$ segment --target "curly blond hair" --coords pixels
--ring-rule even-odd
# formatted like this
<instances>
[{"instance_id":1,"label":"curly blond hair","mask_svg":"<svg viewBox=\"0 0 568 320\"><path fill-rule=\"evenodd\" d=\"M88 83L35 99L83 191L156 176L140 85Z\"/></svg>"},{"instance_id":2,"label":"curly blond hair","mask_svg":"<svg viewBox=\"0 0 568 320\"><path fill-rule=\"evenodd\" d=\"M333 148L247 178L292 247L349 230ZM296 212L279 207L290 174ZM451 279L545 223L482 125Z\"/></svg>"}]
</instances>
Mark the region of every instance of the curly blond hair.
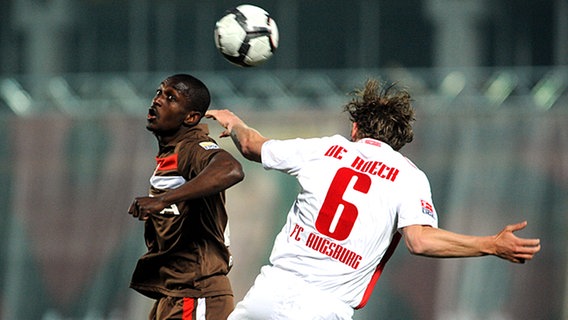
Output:
<instances>
[{"instance_id":1,"label":"curly blond hair","mask_svg":"<svg viewBox=\"0 0 568 320\"><path fill-rule=\"evenodd\" d=\"M344 111L349 113L351 121L357 124L357 134L356 139L371 138L387 143L395 150L399 150L406 144L412 141L414 136L412 124L415 120L415 112L411 104L412 100L409 93L403 89L398 89L395 84L388 84L380 82L375 79L370 79L366 81L364 88L355 90L350 94L354 96L352 100L344 106Z\"/></svg>"}]
</instances>

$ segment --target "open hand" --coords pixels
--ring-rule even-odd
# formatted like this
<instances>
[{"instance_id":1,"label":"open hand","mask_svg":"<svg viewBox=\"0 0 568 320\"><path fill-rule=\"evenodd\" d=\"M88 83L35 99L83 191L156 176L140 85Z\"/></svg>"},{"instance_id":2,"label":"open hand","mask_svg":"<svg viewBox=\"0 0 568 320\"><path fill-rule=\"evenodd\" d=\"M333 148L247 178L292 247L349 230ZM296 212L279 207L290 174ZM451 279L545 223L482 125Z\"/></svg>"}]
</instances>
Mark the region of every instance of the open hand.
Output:
<instances>
[{"instance_id":1,"label":"open hand","mask_svg":"<svg viewBox=\"0 0 568 320\"><path fill-rule=\"evenodd\" d=\"M225 129L220 135L221 138L230 136L232 127L236 124L244 124L242 120L239 118L232 112L229 110L225 109L223 110L208 110L205 115L206 118L210 118L215 120Z\"/></svg>"},{"instance_id":2,"label":"open hand","mask_svg":"<svg viewBox=\"0 0 568 320\"><path fill-rule=\"evenodd\" d=\"M495 255L499 257L515 263L523 263L527 260L531 260L534 256L534 255L540 251L540 239L530 239L520 238L513 234L515 232L524 229L527 225L526 221L523 222L507 226L495 236Z\"/></svg>"}]
</instances>

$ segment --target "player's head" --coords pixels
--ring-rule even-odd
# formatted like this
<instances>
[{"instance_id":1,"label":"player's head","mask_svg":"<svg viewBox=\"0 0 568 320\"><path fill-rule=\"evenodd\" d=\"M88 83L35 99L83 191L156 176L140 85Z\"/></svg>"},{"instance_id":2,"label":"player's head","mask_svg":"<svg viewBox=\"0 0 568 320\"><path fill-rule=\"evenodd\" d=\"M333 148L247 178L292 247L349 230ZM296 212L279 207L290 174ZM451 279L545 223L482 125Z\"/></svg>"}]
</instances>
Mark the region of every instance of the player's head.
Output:
<instances>
[{"instance_id":1,"label":"player's head","mask_svg":"<svg viewBox=\"0 0 568 320\"><path fill-rule=\"evenodd\" d=\"M176 74L165 79L162 83L175 89L175 90L186 98L186 102L185 107L187 111L197 111L203 116L209 107L211 101L209 90L203 82L193 76L186 74Z\"/></svg>"},{"instance_id":2,"label":"player's head","mask_svg":"<svg viewBox=\"0 0 568 320\"><path fill-rule=\"evenodd\" d=\"M158 89L157 89L147 116L147 124L146 128L159 136L171 136L184 127L191 127L199 123L210 105L210 95L208 89L201 81L194 77L186 74L178 74L169 77L162 81Z\"/></svg>"},{"instance_id":3,"label":"player's head","mask_svg":"<svg viewBox=\"0 0 568 320\"><path fill-rule=\"evenodd\" d=\"M406 144L413 140L413 131L412 124L415 119L415 115L410 96L408 92L397 88L394 84L386 85L374 79L368 79L363 89L357 89L352 93L354 97L351 101L344 106L344 111L348 112L354 127L352 140L359 140L365 138L371 138L382 141L390 145L394 150L399 150Z\"/></svg>"}]
</instances>

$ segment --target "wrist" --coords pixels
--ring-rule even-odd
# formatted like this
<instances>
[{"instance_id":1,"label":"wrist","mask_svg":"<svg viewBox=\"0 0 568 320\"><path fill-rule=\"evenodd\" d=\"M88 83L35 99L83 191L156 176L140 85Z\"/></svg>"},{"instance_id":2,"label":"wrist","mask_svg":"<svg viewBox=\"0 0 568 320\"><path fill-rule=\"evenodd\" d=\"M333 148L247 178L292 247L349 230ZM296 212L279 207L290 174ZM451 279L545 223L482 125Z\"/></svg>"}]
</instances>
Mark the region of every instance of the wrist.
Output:
<instances>
[{"instance_id":1,"label":"wrist","mask_svg":"<svg viewBox=\"0 0 568 320\"><path fill-rule=\"evenodd\" d=\"M227 126L227 130L230 132L233 132L234 130L238 130L239 127L243 127L244 125L245 124L239 121L231 121L233 122L229 122Z\"/></svg>"},{"instance_id":2,"label":"wrist","mask_svg":"<svg viewBox=\"0 0 568 320\"><path fill-rule=\"evenodd\" d=\"M484 237L481 239L481 243L480 252L484 255L496 255L497 251L497 244L496 246L497 238L494 236L486 236L488 237Z\"/></svg>"},{"instance_id":3,"label":"wrist","mask_svg":"<svg viewBox=\"0 0 568 320\"><path fill-rule=\"evenodd\" d=\"M171 204L167 196L167 193L164 193L156 198L164 208L169 206Z\"/></svg>"}]
</instances>

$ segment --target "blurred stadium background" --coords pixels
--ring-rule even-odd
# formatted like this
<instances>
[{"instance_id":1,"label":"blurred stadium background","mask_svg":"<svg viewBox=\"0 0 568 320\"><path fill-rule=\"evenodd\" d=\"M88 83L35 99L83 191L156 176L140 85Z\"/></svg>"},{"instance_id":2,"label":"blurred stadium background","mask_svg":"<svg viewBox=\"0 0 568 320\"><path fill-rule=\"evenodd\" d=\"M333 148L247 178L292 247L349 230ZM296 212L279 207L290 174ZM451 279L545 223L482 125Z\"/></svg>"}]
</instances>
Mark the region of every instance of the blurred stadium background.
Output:
<instances>
[{"instance_id":1,"label":"blurred stadium background","mask_svg":"<svg viewBox=\"0 0 568 320\"><path fill-rule=\"evenodd\" d=\"M158 84L165 76L182 71L197 75L212 89L214 107L231 108L268 136L280 138L348 133L347 116L340 112L349 92L371 76L400 83L413 94L418 114L415 141L401 150L429 175L441 226L459 232L482 235L496 233L506 224L528 219L529 225L520 236L541 238L543 249L534 261L518 266L493 258L438 260L410 256L402 244L387 267L367 307L356 312L355 320L394 319L568 319L568 0L351 0L267 0L250 2L268 10L277 21L281 36L280 47L271 61L257 69L240 69L227 63L214 49L213 23L237 1L127 0L3 0L0 16L0 210L0 320L113 319L145 319L152 302L127 288L130 275L144 248L141 223L125 214L132 198L146 193L156 148L153 136L144 130L146 109ZM227 192L235 266L231 273L237 301L241 299L269 254L273 238L281 225L296 190L294 181L278 173L266 172L237 155L245 167L247 179ZM207 121L214 137L221 132L214 122ZM236 154L229 140L219 143Z\"/></svg>"}]
</instances>

